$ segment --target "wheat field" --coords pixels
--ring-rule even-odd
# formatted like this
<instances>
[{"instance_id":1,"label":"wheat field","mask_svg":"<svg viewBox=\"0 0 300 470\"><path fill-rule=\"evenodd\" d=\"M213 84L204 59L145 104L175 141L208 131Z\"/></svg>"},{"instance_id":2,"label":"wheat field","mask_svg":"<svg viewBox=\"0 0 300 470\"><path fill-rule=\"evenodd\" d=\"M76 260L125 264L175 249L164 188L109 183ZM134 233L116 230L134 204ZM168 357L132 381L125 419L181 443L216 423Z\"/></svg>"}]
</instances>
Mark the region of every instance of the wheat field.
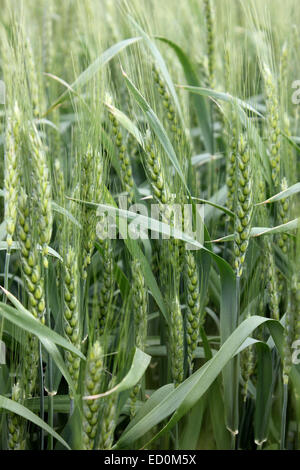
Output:
<instances>
[{"instance_id":1,"label":"wheat field","mask_svg":"<svg viewBox=\"0 0 300 470\"><path fill-rule=\"evenodd\" d=\"M0 450L300 450L300 54L300 8L297 0L181 0L83 0L1 0L0 31Z\"/></svg>"}]
</instances>

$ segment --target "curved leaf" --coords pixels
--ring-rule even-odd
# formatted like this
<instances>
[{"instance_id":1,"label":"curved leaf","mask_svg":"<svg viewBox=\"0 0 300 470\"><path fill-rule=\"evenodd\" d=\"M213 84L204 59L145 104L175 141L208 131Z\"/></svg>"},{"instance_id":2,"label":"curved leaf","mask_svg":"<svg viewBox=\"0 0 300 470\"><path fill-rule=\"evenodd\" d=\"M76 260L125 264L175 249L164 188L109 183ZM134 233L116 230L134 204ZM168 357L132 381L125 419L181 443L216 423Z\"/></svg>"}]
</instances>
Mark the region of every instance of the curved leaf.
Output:
<instances>
[{"instance_id":1,"label":"curved leaf","mask_svg":"<svg viewBox=\"0 0 300 470\"><path fill-rule=\"evenodd\" d=\"M53 248L49 247L48 248L48 254L60 260L60 261L64 260L62 258ZM7 242L4 241L0 241L0 251L7 251L8 247ZM10 246L10 250L20 250L20 246L18 242L12 242L12 245ZM39 245L38 244L37 248L42 251L42 247Z\"/></svg>"},{"instance_id":2,"label":"curved leaf","mask_svg":"<svg viewBox=\"0 0 300 470\"><path fill-rule=\"evenodd\" d=\"M62 207L53 201L52 202L52 209L56 212L57 212L66 217L75 225L81 229L82 227L81 225L71 213L66 209Z\"/></svg>"},{"instance_id":3,"label":"curved leaf","mask_svg":"<svg viewBox=\"0 0 300 470\"><path fill-rule=\"evenodd\" d=\"M280 192L268 199L264 201L257 204L256 205L258 206L264 204L275 202L289 197L300 192L300 182L297 183L284 190Z\"/></svg>"},{"instance_id":4,"label":"curved leaf","mask_svg":"<svg viewBox=\"0 0 300 470\"><path fill-rule=\"evenodd\" d=\"M241 100L226 93L223 93L208 89L196 86L192 86L178 85L183 89L185 89L191 93L202 96L209 96L213 98L228 102L236 106L240 121L247 130L248 138L255 146L260 159L265 171L264 170L264 175L268 183L271 184L271 175L270 162L266 150L265 146L257 129L251 120L245 112L245 109L261 117L263 116L249 104Z\"/></svg>"},{"instance_id":5,"label":"curved leaf","mask_svg":"<svg viewBox=\"0 0 300 470\"><path fill-rule=\"evenodd\" d=\"M197 371L189 377L148 413L131 427L126 429L117 443L114 448L127 448L137 439L143 436L146 432L169 416L174 413L170 420L159 435L174 426L178 420L192 408L203 395L249 335L260 325L267 322L277 324L279 323L262 317L254 316L247 319L241 324L237 328L225 342L215 356Z\"/></svg>"},{"instance_id":6,"label":"curved leaf","mask_svg":"<svg viewBox=\"0 0 300 470\"><path fill-rule=\"evenodd\" d=\"M263 227L254 227L251 229L250 236L253 237L258 237L267 234L279 233L284 232L290 231L296 229L299 225L300 221L300 217L296 219L295 219L284 224L269 228Z\"/></svg>"},{"instance_id":7,"label":"curved leaf","mask_svg":"<svg viewBox=\"0 0 300 470\"><path fill-rule=\"evenodd\" d=\"M209 114L206 102L202 96L194 94L193 98L195 109L202 133L205 148L208 152L212 153L213 149L212 140L212 134L211 123ZM200 85L197 75L189 58L185 52L176 44L168 39L164 38L165 37L156 36L156 39L161 41L169 45L173 49L177 56L182 66L185 76L187 83L191 85L200 87Z\"/></svg>"},{"instance_id":8,"label":"curved leaf","mask_svg":"<svg viewBox=\"0 0 300 470\"><path fill-rule=\"evenodd\" d=\"M279 233L292 231L298 228L300 222L300 218L297 218L284 224L279 225L274 227L252 227L250 231L250 237L253 238L269 234ZM234 241L235 237L234 233L229 235L222 237L218 239L212 240L212 243Z\"/></svg>"},{"instance_id":9,"label":"curved leaf","mask_svg":"<svg viewBox=\"0 0 300 470\"><path fill-rule=\"evenodd\" d=\"M191 160L192 166L196 166L198 167L206 163L208 163L214 161L219 160L225 157L226 156L221 153L215 154L213 155L209 153L202 153L204 154L200 154L192 156Z\"/></svg>"},{"instance_id":10,"label":"curved leaf","mask_svg":"<svg viewBox=\"0 0 300 470\"><path fill-rule=\"evenodd\" d=\"M225 213L231 217L235 217L235 216L234 212L230 211L229 209L225 207L215 203L208 200L203 199L195 197L192 197L193 200L196 200L204 204L210 205L211 206Z\"/></svg>"},{"instance_id":11,"label":"curved leaf","mask_svg":"<svg viewBox=\"0 0 300 470\"><path fill-rule=\"evenodd\" d=\"M68 96L69 91L72 91L82 87L89 82L97 72L120 52L124 49L130 45L135 43L142 38L139 37L132 38L126 39L115 44L105 51L91 64L83 71L71 85L68 85L68 89L53 103L46 113L47 114L56 107L60 104L63 103Z\"/></svg>"},{"instance_id":12,"label":"curved leaf","mask_svg":"<svg viewBox=\"0 0 300 470\"><path fill-rule=\"evenodd\" d=\"M253 106L242 100L236 97L231 96L229 93L225 93L206 88L196 86L182 85L178 85L178 87L186 90L192 93L198 94L202 96L206 96L210 97L239 106L241 108L251 112L255 114L260 117L263 117Z\"/></svg>"},{"instance_id":13,"label":"curved leaf","mask_svg":"<svg viewBox=\"0 0 300 470\"><path fill-rule=\"evenodd\" d=\"M183 122L183 118L181 108L178 99L176 91L174 85L167 68L164 60L162 56L154 43L141 27L140 27L132 17L128 15L131 22L137 29L141 35L145 42L148 48L158 65L163 78L166 83L171 95L173 99L179 115Z\"/></svg>"},{"instance_id":14,"label":"curved leaf","mask_svg":"<svg viewBox=\"0 0 300 470\"><path fill-rule=\"evenodd\" d=\"M174 149L164 128L156 115L150 106L124 71L122 70L123 75L129 90L133 96L138 105L146 115L147 119L152 130L157 137L171 162L183 183L186 190L188 194L190 194L181 168Z\"/></svg>"},{"instance_id":15,"label":"curved leaf","mask_svg":"<svg viewBox=\"0 0 300 470\"><path fill-rule=\"evenodd\" d=\"M0 396L0 408L5 409L8 411L18 415L27 420L33 423L51 435L61 443L65 447L69 450L71 450L69 446L61 436L57 433L46 423L40 418L27 408L24 406L14 401L3 396Z\"/></svg>"},{"instance_id":16,"label":"curved leaf","mask_svg":"<svg viewBox=\"0 0 300 470\"><path fill-rule=\"evenodd\" d=\"M85 356L67 340L63 337L43 324L38 320L34 318L32 314L9 292L2 287L1 287L10 301L14 304L16 308L7 305L0 301L0 314L9 321L24 330L38 337L41 341L44 339L60 346L70 351L85 361Z\"/></svg>"},{"instance_id":17,"label":"curved leaf","mask_svg":"<svg viewBox=\"0 0 300 470\"><path fill-rule=\"evenodd\" d=\"M95 395L88 396L84 396L82 400L91 400L96 399L110 395L116 392L120 393L133 387L138 383L144 374L151 361L151 357L138 348L136 348L131 367L129 371L126 375L121 382L111 389L103 393Z\"/></svg>"},{"instance_id":18,"label":"curved leaf","mask_svg":"<svg viewBox=\"0 0 300 470\"><path fill-rule=\"evenodd\" d=\"M107 107L110 112L117 120L137 141L140 145L141 147L145 146L143 144L143 138L139 130L135 125L128 117L126 114L125 114L120 110L109 103L105 102L105 106Z\"/></svg>"},{"instance_id":19,"label":"curved leaf","mask_svg":"<svg viewBox=\"0 0 300 470\"><path fill-rule=\"evenodd\" d=\"M162 295L147 259L138 245L137 241L129 239L123 234L121 228L121 234L128 249L132 256L137 258L140 262L142 271L145 278L145 282L151 293L162 313L167 323L169 323L169 317L167 309ZM104 190L106 202L112 206L118 208L116 204L108 189L105 186Z\"/></svg>"}]
</instances>

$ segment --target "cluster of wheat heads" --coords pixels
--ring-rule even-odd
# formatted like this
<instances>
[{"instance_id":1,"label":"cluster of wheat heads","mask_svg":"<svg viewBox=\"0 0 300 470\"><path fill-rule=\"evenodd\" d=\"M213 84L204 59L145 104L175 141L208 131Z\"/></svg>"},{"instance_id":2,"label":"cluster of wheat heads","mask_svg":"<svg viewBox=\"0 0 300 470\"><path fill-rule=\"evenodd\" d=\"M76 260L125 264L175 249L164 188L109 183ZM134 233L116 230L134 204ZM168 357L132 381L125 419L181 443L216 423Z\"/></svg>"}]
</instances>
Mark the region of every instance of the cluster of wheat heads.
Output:
<instances>
[{"instance_id":1,"label":"cluster of wheat heads","mask_svg":"<svg viewBox=\"0 0 300 470\"><path fill-rule=\"evenodd\" d=\"M137 449L299 449L300 445L300 351L299 106L294 85L299 76L299 11L297 0L234 2L230 0L181 1L174 9L174 1L143 0L29 1L3 0L0 24L0 78L5 85L5 103L0 104L0 292L0 449ZM153 219L153 206L161 213L153 231L146 228ZM191 230L201 220L201 238Z\"/></svg>"}]
</instances>

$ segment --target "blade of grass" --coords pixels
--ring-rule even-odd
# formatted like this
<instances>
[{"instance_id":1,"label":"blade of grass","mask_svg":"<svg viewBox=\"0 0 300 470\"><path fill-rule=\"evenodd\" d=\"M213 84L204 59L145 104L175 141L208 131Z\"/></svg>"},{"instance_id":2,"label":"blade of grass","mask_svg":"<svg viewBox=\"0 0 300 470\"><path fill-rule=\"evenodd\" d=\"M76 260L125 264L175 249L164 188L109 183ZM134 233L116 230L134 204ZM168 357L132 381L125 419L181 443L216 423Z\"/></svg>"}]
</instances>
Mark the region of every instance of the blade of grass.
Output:
<instances>
[{"instance_id":1,"label":"blade of grass","mask_svg":"<svg viewBox=\"0 0 300 470\"><path fill-rule=\"evenodd\" d=\"M71 449L65 440L53 429L46 423L26 407L14 401L3 396L0 396L0 408L4 409L10 412L14 413L31 422L50 434L66 448L71 451Z\"/></svg>"}]
</instances>

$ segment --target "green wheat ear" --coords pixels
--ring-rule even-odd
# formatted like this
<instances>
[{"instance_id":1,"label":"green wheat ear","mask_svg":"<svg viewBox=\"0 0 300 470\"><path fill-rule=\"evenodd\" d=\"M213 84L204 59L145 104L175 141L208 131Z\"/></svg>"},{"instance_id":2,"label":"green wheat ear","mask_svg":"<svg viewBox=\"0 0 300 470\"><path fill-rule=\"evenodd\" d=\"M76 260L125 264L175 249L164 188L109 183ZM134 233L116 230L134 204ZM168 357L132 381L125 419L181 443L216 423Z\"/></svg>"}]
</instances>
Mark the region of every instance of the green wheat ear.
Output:
<instances>
[{"instance_id":1,"label":"green wheat ear","mask_svg":"<svg viewBox=\"0 0 300 470\"><path fill-rule=\"evenodd\" d=\"M227 206L229 210L234 211L235 199L236 175L237 156L238 146L238 125L236 113L236 110L231 108L230 111L230 122L227 122L226 127L228 138L228 153L226 161L226 174L227 196Z\"/></svg>"},{"instance_id":2,"label":"green wheat ear","mask_svg":"<svg viewBox=\"0 0 300 470\"><path fill-rule=\"evenodd\" d=\"M93 202L100 203L102 200L103 168L103 164L101 154L99 151L95 151L89 143L86 152L82 160L82 165L81 172L82 182L80 190L82 200L86 202ZM96 237L96 218L95 209L91 208L84 204L82 208L82 224L84 228L84 234L82 237L82 243L83 247L82 252L82 277L85 281L87 277L87 270L89 265L90 265Z\"/></svg>"},{"instance_id":3,"label":"green wheat ear","mask_svg":"<svg viewBox=\"0 0 300 470\"><path fill-rule=\"evenodd\" d=\"M162 103L164 108L168 124L176 142L177 145L182 135L182 131L179 125L177 115L176 117L175 109L171 101L171 98L164 82L160 75L158 70L153 63L152 69L155 82L158 88L159 94L162 99Z\"/></svg>"},{"instance_id":4,"label":"green wheat ear","mask_svg":"<svg viewBox=\"0 0 300 470\"><path fill-rule=\"evenodd\" d=\"M152 144L152 137L149 128L146 133L145 140L145 149L144 158L146 170L147 177L152 189L153 195L159 202L162 206L162 207L170 202L171 197L164 173L163 166L159 153L154 148Z\"/></svg>"},{"instance_id":5,"label":"green wheat ear","mask_svg":"<svg viewBox=\"0 0 300 470\"><path fill-rule=\"evenodd\" d=\"M112 126L112 130L120 161L121 165L121 171L122 185L125 190L128 194L128 205L131 205L134 199L134 182L132 174L132 168L130 159L127 154L127 150L125 145L120 127L118 122L114 115L110 113L109 116Z\"/></svg>"},{"instance_id":6,"label":"green wheat ear","mask_svg":"<svg viewBox=\"0 0 300 470\"><path fill-rule=\"evenodd\" d=\"M23 188L20 189L18 204L18 222L17 229L18 239L20 246L20 252L22 271L24 278L25 289L28 297L29 310L35 318L45 325L45 317L46 309L44 285L44 280L41 272L40 257L36 247L36 242L32 235L33 231L32 218L31 219L32 206ZM26 391L30 397L35 389L37 378L38 352L38 339L29 333L25 348L25 358L26 366L25 370L26 382Z\"/></svg>"},{"instance_id":7,"label":"green wheat ear","mask_svg":"<svg viewBox=\"0 0 300 470\"><path fill-rule=\"evenodd\" d=\"M265 84L266 96L266 103L267 109L266 113L267 123L267 129L268 149L272 172L272 178L275 188L279 186L280 162L280 150L281 142L280 131L279 108L277 88L274 78L269 68L265 64L263 74Z\"/></svg>"},{"instance_id":8,"label":"green wheat ear","mask_svg":"<svg viewBox=\"0 0 300 470\"><path fill-rule=\"evenodd\" d=\"M112 393L102 401L104 401L102 408L102 416L100 436L99 443L99 449L104 450L110 450L112 447L114 439L114 433L116 425L116 417L118 397L118 393ZM110 382L108 388L110 391L116 384L116 378L113 376Z\"/></svg>"},{"instance_id":9,"label":"green wheat ear","mask_svg":"<svg viewBox=\"0 0 300 470\"><path fill-rule=\"evenodd\" d=\"M278 203L277 210L278 224L283 224L287 223L290 219L291 212L290 201L287 197L287 199L283 198ZM280 233L276 238L276 242L278 247L285 256L289 253L291 248L292 248L292 244L287 233ZM278 288L280 293L280 297L283 298L285 291L286 284L285 279L282 273L277 268L278 282ZM281 191L287 190L288 186L287 179L284 177L281 182Z\"/></svg>"},{"instance_id":10,"label":"green wheat ear","mask_svg":"<svg viewBox=\"0 0 300 470\"><path fill-rule=\"evenodd\" d=\"M277 272L275 262L274 251L272 241L269 237L264 237L261 242L262 248L262 257L260 262L261 268L260 277L264 287L266 280L266 284L268 295L268 302L271 318L279 319L280 315L279 306L279 292ZM266 199L266 185L261 173L259 176L258 189L258 200L261 202ZM266 205L260 205L258 211L258 220L260 225L264 224L270 219ZM264 312L264 302L262 301L260 307L262 315Z\"/></svg>"},{"instance_id":11,"label":"green wheat ear","mask_svg":"<svg viewBox=\"0 0 300 470\"><path fill-rule=\"evenodd\" d=\"M37 205L37 215L36 213L39 241L42 247L43 257L43 264L46 269L48 266L48 262L47 255L52 233L53 214L52 213L52 191L50 181L49 169L47 165L46 154L39 136L36 129L32 130L29 135L29 138L31 146L31 154L33 170L35 175L34 188L36 194L35 201Z\"/></svg>"},{"instance_id":12,"label":"green wheat ear","mask_svg":"<svg viewBox=\"0 0 300 470\"><path fill-rule=\"evenodd\" d=\"M33 316L38 319L44 324L45 322L45 309L44 286L44 280L42 276L38 250L37 249L35 241L32 236L32 232L33 226L31 217L32 207L24 190L21 187L19 197L19 207L18 230L18 238L21 248L21 256L22 268L25 280L25 284L29 300L29 309Z\"/></svg>"},{"instance_id":13,"label":"green wheat ear","mask_svg":"<svg viewBox=\"0 0 300 470\"><path fill-rule=\"evenodd\" d=\"M76 251L70 246L65 257L64 268L64 331L66 336L73 345L78 349L80 349L81 341L80 335L79 314L79 272ZM66 363L70 374L76 389L78 384L80 365L80 358L69 351L65 351L65 355Z\"/></svg>"},{"instance_id":14,"label":"green wheat ear","mask_svg":"<svg viewBox=\"0 0 300 470\"><path fill-rule=\"evenodd\" d=\"M27 60L26 65L28 81L28 85L30 89L31 102L33 110L33 115L37 118L40 114L40 110L41 106L39 96L39 92L38 81L36 71L36 66L33 53L31 42L28 36L25 40L25 56Z\"/></svg>"},{"instance_id":15,"label":"green wheat ear","mask_svg":"<svg viewBox=\"0 0 300 470\"><path fill-rule=\"evenodd\" d=\"M86 371L84 385L84 396L90 396L99 394L101 389L103 369L103 351L99 341L96 341L89 351L86 366ZM92 450L94 447L99 416L100 404L100 399L89 400L83 400L83 411L82 434L83 448L86 450Z\"/></svg>"},{"instance_id":16,"label":"green wheat ear","mask_svg":"<svg viewBox=\"0 0 300 470\"><path fill-rule=\"evenodd\" d=\"M207 49L208 62L209 80L209 84L210 88L214 88L215 84L215 26L215 22L214 13L211 0L204 0L204 8L206 21Z\"/></svg>"},{"instance_id":17,"label":"green wheat ear","mask_svg":"<svg viewBox=\"0 0 300 470\"><path fill-rule=\"evenodd\" d=\"M279 292L277 274L275 261L274 252L271 241L267 239L266 245L267 251L268 269L267 267L268 275L268 286L269 300L269 304L271 315L273 319L279 320L280 315L279 304Z\"/></svg>"},{"instance_id":18,"label":"green wheat ear","mask_svg":"<svg viewBox=\"0 0 300 470\"><path fill-rule=\"evenodd\" d=\"M200 296L198 272L194 256L191 251L187 251L185 255L186 286L187 307L186 318L187 353L188 357L188 364L190 375L193 370L193 362L196 348L199 340L200 322Z\"/></svg>"},{"instance_id":19,"label":"green wheat ear","mask_svg":"<svg viewBox=\"0 0 300 470\"><path fill-rule=\"evenodd\" d=\"M289 295L284 332L284 343L283 350L284 354L283 363L283 380L286 385L288 382L290 373L292 365L292 345L295 340L298 339L299 328L300 308L300 283L297 278L296 273L292 278L290 287L289 291Z\"/></svg>"},{"instance_id":20,"label":"green wheat ear","mask_svg":"<svg viewBox=\"0 0 300 470\"><path fill-rule=\"evenodd\" d=\"M9 413L7 418L8 436L8 450L25 450L26 444L25 431L26 433L26 423L24 419L18 415L13 413ZM22 391L20 386L18 382L17 384L13 385L11 399L18 403L22 403Z\"/></svg>"},{"instance_id":21,"label":"green wheat ear","mask_svg":"<svg viewBox=\"0 0 300 470\"><path fill-rule=\"evenodd\" d=\"M138 348L144 351L146 346L147 332L147 323L148 301L148 293L140 262L135 258L132 263L132 270L133 284L132 288L133 294L132 298L135 330L135 343ZM141 387L141 383L138 383L133 389L130 396L131 400L131 416L134 416L136 412L136 401Z\"/></svg>"},{"instance_id":22,"label":"green wheat ear","mask_svg":"<svg viewBox=\"0 0 300 470\"><path fill-rule=\"evenodd\" d=\"M184 374L184 334L183 321L179 299L176 297L171 306L170 311L170 315L171 327L169 331L169 347L170 351L171 371L173 381L177 387L183 380Z\"/></svg>"},{"instance_id":23,"label":"green wheat ear","mask_svg":"<svg viewBox=\"0 0 300 470\"><path fill-rule=\"evenodd\" d=\"M135 326L136 346L144 351L145 348L146 339L147 333L147 322L148 300L148 294L146 285L140 262L134 258L132 265L133 287L132 285L133 293L133 302L134 322Z\"/></svg>"},{"instance_id":24,"label":"green wheat ear","mask_svg":"<svg viewBox=\"0 0 300 470\"><path fill-rule=\"evenodd\" d=\"M237 276L239 277L242 275L245 259L250 237L251 222L253 207L252 176L250 150L244 136L241 134L239 141L237 152L236 173L236 183L235 206L236 217L235 220L235 232L234 251L235 259L234 264Z\"/></svg>"},{"instance_id":25,"label":"green wheat ear","mask_svg":"<svg viewBox=\"0 0 300 470\"><path fill-rule=\"evenodd\" d=\"M279 202L278 212L279 224L283 224L287 223L290 219L290 208L289 199L281 199ZM285 254L288 252L289 248L289 244L288 242L289 238L287 234L283 233L278 235L277 242L279 247L283 252ZM281 186L281 191L287 190L288 186L287 180L285 177L282 179Z\"/></svg>"}]
</instances>

